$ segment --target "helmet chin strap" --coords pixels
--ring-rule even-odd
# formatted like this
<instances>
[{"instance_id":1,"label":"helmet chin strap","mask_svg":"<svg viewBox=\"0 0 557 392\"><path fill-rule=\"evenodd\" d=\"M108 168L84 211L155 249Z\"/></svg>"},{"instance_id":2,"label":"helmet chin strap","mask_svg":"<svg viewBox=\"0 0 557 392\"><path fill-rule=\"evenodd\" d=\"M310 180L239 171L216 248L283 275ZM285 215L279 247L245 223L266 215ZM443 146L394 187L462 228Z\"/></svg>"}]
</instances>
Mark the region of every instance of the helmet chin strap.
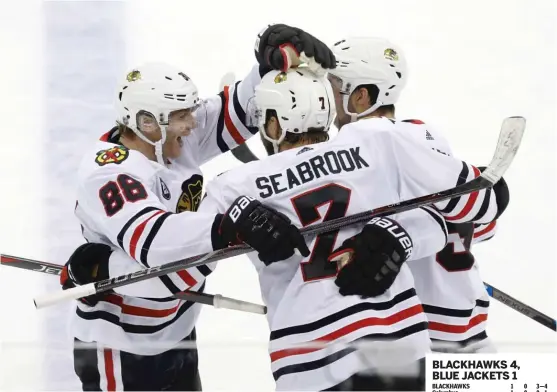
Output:
<instances>
[{"instance_id":1,"label":"helmet chin strap","mask_svg":"<svg viewBox=\"0 0 557 392\"><path fill-rule=\"evenodd\" d=\"M166 133L167 126L161 126L161 139L156 142L153 142L146 137L141 130L137 129L133 129L137 136L144 141L149 144L155 147L155 156L158 163L164 166L166 164L163 155L163 145L166 141L166 137L167 131Z\"/></svg>"},{"instance_id":2,"label":"helmet chin strap","mask_svg":"<svg viewBox=\"0 0 557 392\"><path fill-rule=\"evenodd\" d=\"M372 113L376 110L381 106L384 104L380 101L378 101L373 105L371 107L360 113L354 113L349 111L348 108L348 103L350 95L344 95L343 98L343 108L346 114L350 116L350 122L354 122L361 118L366 116Z\"/></svg>"},{"instance_id":3,"label":"helmet chin strap","mask_svg":"<svg viewBox=\"0 0 557 392\"><path fill-rule=\"evenodd\" d=\"M279 151L279 147L285 137L287 132L283 129L281 129L281 135L278 140L277 138L276 140L268 136L264 128L264 126L262 126L261 128L260 126L260 131L264 138L272 144L274 153L277 154Z\"/></svg>"}]
</instances>

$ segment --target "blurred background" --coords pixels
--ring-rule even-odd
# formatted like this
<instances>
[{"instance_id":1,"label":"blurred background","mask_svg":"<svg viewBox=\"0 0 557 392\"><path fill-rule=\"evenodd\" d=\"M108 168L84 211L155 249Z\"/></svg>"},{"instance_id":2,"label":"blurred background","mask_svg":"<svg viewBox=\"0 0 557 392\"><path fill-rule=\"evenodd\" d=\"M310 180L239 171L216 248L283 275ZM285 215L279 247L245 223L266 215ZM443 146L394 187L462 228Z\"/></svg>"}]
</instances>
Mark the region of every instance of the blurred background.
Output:
<instances>
[{"instance_id":1,"label":"blurred background","mask_svg":"<svg viewBox=\"0 0 557 392\"><path fill-rule=\"evenodd\" d=\"M306 30L330 45L348 35L384 36L402 47L409 63L409 81L396 108L398 118L417 118L436 126L448 138L456 155L478 165L487 165L496 144L500 123L505 116L520 115L527 118L527 130L518 155L506 177L511 190L511 202L493 239L474 248L485 280L530 305L555 317L557 313L556 287L557 265L552 245L556 236L555 182L556 176L556 59L555 2L551 0L471 0L467 1L419 0L345 0L341 2L259 1L46 1L21 0L3 3L0 19L0 149L1 153L0 202L0 252L63 264L76 246L84 242L74 216L76 167L83 149L114 125L113 95L117 81L128 69L141 62L155 60L180 66L196 83L203 97L218 93L220 77L231 70L240 80L254 64L253 46L257 33L269 23L287 23ZM0 271L0 390L79 390L71 358L71 338L66 331L71 304L36 311L31 298L59 288L56 277L2 267ZM265 317L207 307L203 310L198 327L201 377L205 390L273 390L266 345L268 333ZM490 311L488 331L501 351L555 351L555 334L516 312L494 301ZM255 302L261 302L256 274L248 260L241 257L223 262L208 281L207 291ZM202 167L206 182L222 171L241 165L229 152ZM248 143L261 158L265 154L257 136Z\"/></svg>"}]
</instances>

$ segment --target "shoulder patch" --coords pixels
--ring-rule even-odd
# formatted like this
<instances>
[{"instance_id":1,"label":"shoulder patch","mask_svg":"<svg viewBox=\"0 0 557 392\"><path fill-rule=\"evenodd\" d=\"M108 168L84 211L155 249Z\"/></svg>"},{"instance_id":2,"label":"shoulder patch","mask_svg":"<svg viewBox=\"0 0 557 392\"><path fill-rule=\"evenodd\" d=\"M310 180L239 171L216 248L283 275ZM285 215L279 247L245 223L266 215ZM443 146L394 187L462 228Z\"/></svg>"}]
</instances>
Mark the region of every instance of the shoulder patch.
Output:
<instances>
[{"instance_id":1,"label":"shoulder patch","mask_svg":"<svg viewBox=\"0 0 557 392\"><path fill-rule=\"evenodd\" d=\"M162 195L166 200L170 200L171 199L171 195L168 187L161 177L160 179L160 183L161 187Z\"/></svg>"},{"instance_id":2,"label":"shoulder patch","mask_svg":"<svg viewBox=\"0 0 557 392\"><path fill-rule=\"evenodd\" d=\"M203 186L203 177L198 174L194 174L188 179L182 183L182 193L178 200L176 208L176 212L179 213L186 211L190 211L194 212L198 210L201 201Z\"/></svg>"},{"instance_id":3,"label":"shoulder patch","mask_svg":"<svg viewBox=\"0 0 557 392\"><path fill-rule=\"evenodd\" d=\"M115 146L105 150L99 150L96 154L95 162L100 166L102 166L113 163L114 164L120 164L127 159L129 155L129 151L126 147L122 146Z\"/></svg>"}]
</instances>

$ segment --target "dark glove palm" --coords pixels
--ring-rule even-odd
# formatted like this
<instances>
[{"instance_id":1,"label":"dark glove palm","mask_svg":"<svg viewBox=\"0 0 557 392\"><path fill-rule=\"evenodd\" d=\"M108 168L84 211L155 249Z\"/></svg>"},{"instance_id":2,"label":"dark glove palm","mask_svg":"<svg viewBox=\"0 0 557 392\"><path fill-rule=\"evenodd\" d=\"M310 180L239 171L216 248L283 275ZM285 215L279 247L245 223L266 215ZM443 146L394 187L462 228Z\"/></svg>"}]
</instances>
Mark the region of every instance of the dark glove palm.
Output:
<instances>
[{"instance_id":1,"label":"dark glove palm","mask_svg":"<svg viewBox=\"0 0 557 392\"><path fill-rule=\"evenodd\" d=\"M216 235L213 235L213 245L215 249L244 242L258 252L259 259L267 265L279 261L284 260L292 256L297 248L303 256L308 256L310 252L300 231L290 221L285 215L248 196L240 196L232 204L226 213L220 219Z\"/></svg>"},{"instance_id":2,"label":"dark glove palm","mask_svg":"<svg viewBox=\"0 0 557 392\"><path fill-rule=\"evenodd\" d=\"M322 68L331 69L336 67L336 60L334 55L328 46L310 34L298 28L291 27L283 24L278 24L270 26L261 33L256 42L255 55L258 62L263 68L286 71L285 66L287 63L286 54L284 50L284 46L290 46L295 49L298 55L303 52L309 57L313 57L316 62L320 64Z\"/></svg>"},{"instance_id":3,"label":"dark glove palm","mask_svg":"<svg viewBox=\"0 0 557 392\"><path fill-rule=\"evenodd\" d=\"M78 286L98 281L104 280L109 278L109 273L108 264L112 251L110 247L106 245L97 243L85 243L77 248L72 254L64 266L60 278L60 284L64 290ZM90 306L95 306L101 298L107 294L103 293L81 298L80 301Z\"/></svg>"},{"instance_id":4,"label":"dark glove palm","mask_svg":"<svg viewBox=\"0 0 557 392\"><path fill-rule=\"evenodd\" d=\"M341 262L340 270L335 281L341 295L359 295L363 297L374 297L385 293L392 285L399 273L402 265L411 254L413 245L409 235L397 222L388 218L375 218L366 225L360 233L344 241L341 247L329 256L329 261Z\"/></svg>"}]
</instances>

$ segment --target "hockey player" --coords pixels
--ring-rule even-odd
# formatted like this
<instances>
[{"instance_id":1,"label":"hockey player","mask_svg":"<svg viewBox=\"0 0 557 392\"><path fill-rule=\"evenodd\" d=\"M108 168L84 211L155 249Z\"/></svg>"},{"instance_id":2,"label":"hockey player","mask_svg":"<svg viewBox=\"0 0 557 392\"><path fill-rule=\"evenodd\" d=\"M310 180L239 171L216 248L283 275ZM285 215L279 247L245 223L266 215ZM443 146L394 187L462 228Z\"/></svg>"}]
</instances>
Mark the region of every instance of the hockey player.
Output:
<instances>
[{"instance_id":1,"label":"hockey player","mask_svg":"<svg viewBox=\"0 0 557 392\"><path fill-rule=\"evenodd\" d=\"M495 220L506 208L509 198L506 183L502 179L494 188L494 193L474 193L475 204L472 199L450 202L442 206L449 232L448 244L441 252L419 261L408 263L416 281L416 289L428 318L431 338L444 350L490 350L490 344L485 331L489 299L470 250L471 243L489 238L494 232ZM370 117L382 117L395 120L395 104L406 83L407 75L407 64L402 50L386 40L378 38L350 38L336 43L332 48L338 62L338 67L328 73L336 93L337 113L336 125L340 128L355 120ZM446 139L430 126L418 120L406 120L398 123L409 138L441 154L453 155ZM481 169L464 165L458 183L463 183L479 175ZM495 202L498 208L498 214L490 214L490 208ZM484 224L461 223L465 221L480 222Z\"/></svg>"},{"instance_id":2,"label":"hockey player","mask_svg":"<svg viewBox=\"0 0 557 392\"><path fill-rule=\"evenodd\" d=\"M290 257L296 248L306 256L309 251L297 228L281 215L255 200L246 204L230 203L230 209L240 213L228 214L195 213L200 202L203 182L199 166L244 141L253 134L245 125L245 107L260 77L257 67L242 81L213 97L201 101L191 79L179 69L163 64L146 64L130 71L117 92L118 125L85 154L78 171L79 183L75 213L81 224L84 236L89 243L78 248L67 263L61 281L64 288L117 276L134 269L151 267L224 247L241 239L256 249L262 261L271 262ZM181 341L195 341L195 324L201 305L170 297L175 293L186 290L203 291L205 277L213 270L211 265L181 271L135 285L126 286L109 293L85 298L79 302L72 323L72 332L76 338L75 369L85 390L201 390L195 350L175 348ZM335 66L329 47L297 28L297 34L285 37L277 36L269 46L269 54L282 51L281 45L290 44L307 53L329 55L321 64L325 67ZM81 350L83 341L97 348ZM273 67L262 59L260 69Z\"/></svg>"},{"instance_id":3,"label":"hockey player","mask_svg":"<svg viewBox=\"0 0 557 392\"><path fill-rule=\"evenodd\" d=\"M406 261L434 255L446 245L445 219L433 208L426 207L307 238L311 253L309 257L295 255L287 260L274 263L262 262L253 255L249 256L258 270L263 299L268 309L272 371L278 390L424 390L423 373L418 369L430 346L426 317L416 293ZM208 184L207 194L199 210L208 214L225 211L228 204L239 196L259 198L302 227L454 187L464 168L472 170L467 163L436 152L416 142L407 132L408 124L381 117L365 119L345 126L333 141L329 141L327 132L334 117L334 96L329 82L300 67L284 73L274 71L264 76L248 109L248 115L259 128L269 157L224 173ZM466 195L453 200L461 211L469 203L477 211L476 198L480 202L494 191L485 189L476 196ZM391 378L390 384L379 376L359 373L370 370L414 370L415 374ZM490 220L498 212L494 196L481 219ZM372 350L358 350L348 343L363 343L373 341ZM449 201L435 205L444 210ZM466 220L470 214L463 214L462 221Z\"/></svg>"}]
</instances>

